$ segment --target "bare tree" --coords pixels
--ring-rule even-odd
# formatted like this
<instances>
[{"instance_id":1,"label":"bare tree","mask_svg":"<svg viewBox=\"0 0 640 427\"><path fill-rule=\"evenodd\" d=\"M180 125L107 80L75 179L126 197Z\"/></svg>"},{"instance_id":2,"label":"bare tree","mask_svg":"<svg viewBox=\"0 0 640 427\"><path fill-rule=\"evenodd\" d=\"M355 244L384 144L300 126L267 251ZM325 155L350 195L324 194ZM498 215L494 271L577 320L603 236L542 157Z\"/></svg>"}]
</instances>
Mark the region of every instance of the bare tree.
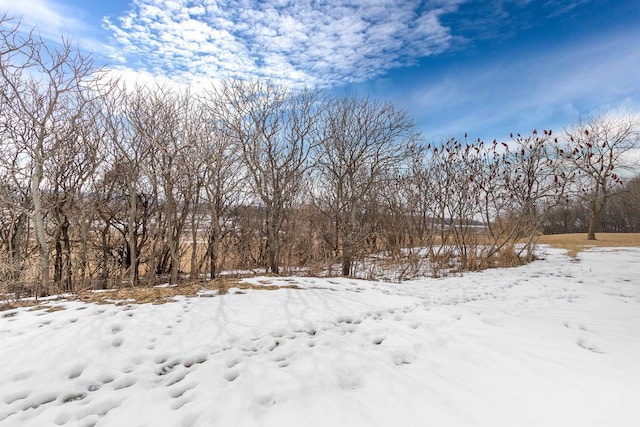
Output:
<instances>
[{"instance_id":1,"label":"bare tree","mask_svg":"<svg viewBox=\"0 0 640 427\"><path fill-rule=\"evenodd\" d=\"M529 135L511 135L513 141L499 144L494 140L493 144L480 150L482 160L479 168L471 178L477 186L477 196L481 214L488 231L492 244L486 255L489 261L493 255L508 248L516 261L520 262L520 258L525 251L528 261L532 258L536 235L541 231L542 223L549 211L561 201L566 183L566 176L560 169L560 164L555 154L555 141L552 137L552 131L543 130L542 135L535 130ZM516 252L515 244L522 239L526 239L526 244Z\"/></svg>"},{"instance_id":2,"label":"bare tree","mask_svg":"<svg viewBox=\"0 0 640 427\"><path fill-rule=\"evenodd\" d=\"M170 283L177 283L181 260L181 239L195 193L195 183L191 174L192 147L186 137L185 127L190 97L189 93L182 93L164 86L138 88L136 101L129 111L129 119L138 139L148 146L150 150L147 164L148 174L156 201L162 204L162 209L157 212L163 214L166 226L161 234L161 240L166 243L169 263ZM158 217L155 226L159 227L163 220Z\"/></svg>"},{"instance_id":3,"label":"bare tree","mask_svg":"<svg viewBox=\"0 0 640 427\"><path fill-rule=\"evenodd\" d=\"M320 178L320 188L316 190L318 203L330 217L335 227L335 245L341 257L341 271L344 276L352 275L352 264L359 247L371 231L366 222L368 201L372 200L376 186L383 180L393 176L396 169L407 158L409 144L416 136L413 130L413 124L406 112L396 109L391 103L352 96L329 100L323 118L323 133L322 142L314 153L314 159Z\"/></svg>"},{"instance_id":4,"label":"bare tree","mask_svg":"<svg viewBox=\"0 0 640 427\"><path fill-rule=\"evenodd\" d=\"M474 232L478 218L477 187L474 179L470 179L478 173L479 159L476 152L471 146L462 144L454 137L441 144L432 146L428 154L431 164L431 175L433 195L432 216L436 222L434 228L438 235L440 244L435 247L431 257L435 268L449 268L454 259L458 259L460 269L474 269L478 268L477 239L478 232Z\"/></svg>"},{"instance_id":5,"label":"bare tree","mask_svg":"<svg viewBox=\"0 0 640 427\"><path fill-rule=\"evenodd\" d=\"M243 182L246 175L246 171L242 162L242 148L238 147L237 140L234 136L233 129L228 128L229 122L225 121L225 105L216 90L212 88L201 97L199 107L201 122L202 138L198 148L201 158L206 160L203 165L203 178L204 200L208 208L208 214L209 228L207 249L210 277L215 278L219 272L218 268L220 257L221 245L226 235L232 231L234 210L239 206L246 189L242 188Z\"/></svg>"},{"instance_id":6,"label":"bare tree","mask_svg":"<svg viewBox=\"0 0 640 427\"><path fill-rule=\"evenodd\" d=\"M46 44L37 35L21 33L18 26L2 25L0 29L0 41L4 47L0 66L1 94L3 104L2 125L7 132L7 136L26 158L20 165L29 168L32 209L29 213L33 219L40 260L40 293L49 293L50 242L47 237L46 222L46 207L43 200L43 184L45 177L45 165L60 147L60 142L56 137L73 117L79 114L84 105L80 100L83 92L96 77L92 58L73 48L69 40L64 39L54 48Z\"/></svg>"},{"instance_id":7,"label":"bare tree","mask_svg":"<svg viewBox=\"0 0 640 427\"><path fill-rule=\"evenodd\" d=\"M636 117L629 115L608 114L595 117L570 129L565 132L567 140L563 146L558 148L558 153L565 161L570 173L577 185L577 195L587 201L591 213L588 231L588 240L595 240L598 222L608 200L621 193L624 171L632 167L625 159L625 154L634 149L639 147L640 139L640 123Z\"/></svg>"},{"instance_id":8,"label":"bare tree","mask_svg":"<svg viewBox=\"0 0 640 427\"><path fill-rule=\"evenodd\" d=\"M295 93L275 85L259 81L248 82L231 81L218 92L226 111L222 118L225 126L237 147L242 150L243 160L248 172L254 193L263 205L265 214L267 270L279 274L280 267L281 233L283 224L297 196L302 190L303 176L308 167L308 154L311 147L316 144L317 93L310 91Z\"/></svg>"}]
</instances>

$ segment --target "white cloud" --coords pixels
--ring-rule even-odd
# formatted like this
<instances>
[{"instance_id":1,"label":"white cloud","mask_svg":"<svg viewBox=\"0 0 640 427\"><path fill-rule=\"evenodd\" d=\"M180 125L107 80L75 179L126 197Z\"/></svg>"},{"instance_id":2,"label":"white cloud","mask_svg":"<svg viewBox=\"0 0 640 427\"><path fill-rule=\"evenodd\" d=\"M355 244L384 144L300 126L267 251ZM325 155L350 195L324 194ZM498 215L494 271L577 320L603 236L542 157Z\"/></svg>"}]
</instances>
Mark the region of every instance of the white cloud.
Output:
<instances>
[{"instance_id":1,"label":"white cloud","mask_svg":"<svg viewBox=\"0 0 640 427\"><path fill-rule=\"evenodd\" d=\"M318 1L310 0L267 2L256 0L134 0L132 10L117 19L105 19L105 27L112 32L113 39L124 51L128 66L136 69L144 67L153 72L191 80L194 76L215 77L235 77L258 76L296 85L325 85L363 81L383 74L392 68L411 63L415 60L448 49L452 39L449 29L441 24L440 18L443 14L455 11L460 0L432 2L429 7L417 0L393 0L382 2L363 0Z\"/></svg>"}]
</instances>

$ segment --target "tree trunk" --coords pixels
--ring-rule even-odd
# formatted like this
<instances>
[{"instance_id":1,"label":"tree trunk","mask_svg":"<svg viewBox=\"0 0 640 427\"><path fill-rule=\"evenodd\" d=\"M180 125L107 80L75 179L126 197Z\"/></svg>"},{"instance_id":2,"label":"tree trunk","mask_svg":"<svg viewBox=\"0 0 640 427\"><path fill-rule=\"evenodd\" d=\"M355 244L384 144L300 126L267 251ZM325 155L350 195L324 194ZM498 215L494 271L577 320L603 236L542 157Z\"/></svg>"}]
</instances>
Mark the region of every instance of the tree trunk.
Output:
<instances>
[{"instance_id":1,"label":"tree trunk","mask_svg":"<svg viewBox=\"0 0 640 427\"><path fill-rule=\"evenodd\" d=\"M62 287L63 291L70 292L73 290L72 277L73 276L72 271L71 248L70 240L69 235L69 227L70 225L68 219L65 214L61 228L62 251L63 257L63 268Z\"/></svg>"},{"instance_id":2,"label":"tree trunk","mask_svg":"<svg viewBox=\"0 0 640 427\"><path fill-rule=\"evenodd\" d=\"M80 234L80 246L78 255L79 265L79 275L81 289L86 289L88 279L87 275L88 267L88 258L87 253L88 249L89 227L89 222L87 219L86 204L81 195L80 204L81 202Z\"/></svg>"},{"instance_id":3,"label":"tree trunk","mask_svg":"<svg viewBox=\"0 0 640 427\"><path fill-rule=\"evenodd\" d=\"M109 262L110 254L108 245L109 225L107 224L102 230L101 235L102 255L101 266L100 281L102 289L107 289L109 277Z\"/></svg>"},{"instance_id":4,"label":"tree trunk","mask_svg":"<svg viewBox=\"0 0 640 427\"><path fill-rule=\"evenodd\" d=\"M191 249L190 272L190 277L192 280L199 278L199 271L197 259L197 246L198 242L197 235L198 226L196 219L196 214L199 201L197 198L194 204L193 212L191 216L191 221L192 245Z\"/></svg>"},{"instance_id":5,"label":"tree trunk","mask_svg":"<svg viewBox=\"0 0 640 427\"><path fill-rule=\"evenodd\" d=\"M344 277L350 276L351 272L352 261L351 250L351 245L349 244L343 244L342 263L342 276L346 276Z\"/></svg>"},{"instance_id":6,"label":"tree trunk","mask_svg":"<svg viewBox=\"0 0 640 427\"><path fill-rule=\"evenodd\" d=\"M598 221L599 217L599 210L596 206L595 201L592 205L591 213L591 217L589 223L587 240L596 240L596 236L595 235Z\"/></svg>"},{"instance_id":7,"label":"tree trunk","mask_svg":"<svg viewBox=\"0 0 640 427\"><path fill-rule=\"evenodd\" d=\"M219 239L217 231L215 229L211 232L212 234L209 239L209 246L210 268L210 277L212 280L216 277L218 273L217 269L217 265L219 245Z\"/></svg>"},{"instance_id":8,"label":"tree trunk","mask_svg":"<svg viewBox=\"0 0 640 427\"><path fill-rule=\"evenodd\" d=\"M171 196L172 192L172 188L169 188L165 193L169 195L169 199L166 204L167 209L166 213L167 221L167 241L171 263L169 284L176 284L178 279L178 274L180 266L179 253L179 230L177 222L177 207L175 201L172 200Z\"/></svg>"},{"instance_id":9,"label":"tree trunk","mask_svg":"<svg viewBox=\"0 0 640 427\"><path fill-rule=\"evenodd\" d=\"M10 276L12 280L17 280L18 274L22 269L22 252L23 238L27 216L25 212L21 212L13 224L10 232L9 247L10 260L11 264L10 267L11 271Z\"/></svg>"},{"instance_id":10,"label":"tree trunk","mask_svg":"<svg viewBox=\"0 0 640 427\"><path fill-rule=\"evenodd\" d=\"M54 236L54 275L53 280L54 284L58 291L62 290L62 260L62 255L61 232L61 227L59 224L56 228Z\"/></svg>"},{"instance_id":11,"label":"tree trunk","mask_svg":"<svg viewBox=\"0 0 640 427\"><path fill-rule=\"evenodd\" d=\"M36 298L41 294L45 295L48 294L49 278L49 249L47 243L41 194L39 186L43 178L43 160L39 154L43 149L43 145L42 141L38 141L36 149L35 163L32 177L31 178L31 192L33 204L33 213L34 225L38 247L40 262L40 269L41 281L36 291Z\"/></svg>"},{"instance_id":12,"label":"tree trunk","mask_svg":"<svg viewBox=\"0 0 640 427\"><path fill-rule=\"evenodd\" d=\"M268 270L275 274L279 274L278 258L279 246L279 240L277 222L277 216L273 206L268 206L267 219L267 249L268 247L267 256L268 257L267 264Z\"/></svg>"},{"instance_id":13,"label":"tree trunk","mask_svg":"<svg viewBox=\"0 0 640 427\"><path fill-rule=\"evenodd\" d=\"M138 265L137 241L136 229L135 225L137 214L137 193L135 187L135 182L128 180L127 183L127 189L129 193L129 197L130 207L128 221L128 235L130 256L129 277L130 285L135 286L138 278L136 265Z\"/></svg>"}]
</instances>

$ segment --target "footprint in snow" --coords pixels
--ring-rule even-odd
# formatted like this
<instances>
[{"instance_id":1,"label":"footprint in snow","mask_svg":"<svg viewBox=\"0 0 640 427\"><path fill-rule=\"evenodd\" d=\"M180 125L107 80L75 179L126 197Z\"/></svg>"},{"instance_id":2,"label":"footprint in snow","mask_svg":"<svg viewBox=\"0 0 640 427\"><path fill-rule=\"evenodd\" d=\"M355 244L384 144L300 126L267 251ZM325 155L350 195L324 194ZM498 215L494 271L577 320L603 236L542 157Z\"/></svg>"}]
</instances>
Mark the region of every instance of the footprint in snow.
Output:
<instances>
[{"instance_id":1,"label":"footprint in snow","mask_svg":"<svg viewBox=\"0 0 640 427\"><path fill-rule=\"evenodd\" d=\"M271 351L275 350L277 348L282 345L282 342L278 340L275 340L270 346L269 344L268 350Z\"/></svg>"},{"instance_id":2,"label":"footprint in snow","mask_svg":"<svg viewBox=\"0 0 640 427\"><path fill-rule=\"evenodd\" d=\"M191 368L193 365L197 364L201 364L207 361L208 359L206 355L204 354L198 354L198 355L191 357L188 358L183 361L183 366L187 368Z\"/></svg>"},{"instance_id":3,"label":"footprint in snow","mask_svg":"<svg viewBox=\"0 0 640 427\"><path fill-rule=\"evenodd\" d=\"M171 361L166 363L155 373L159 376L162 376L167 374L172 371L181 363L177 360L173 360Z\"/></svg>"},{"instance_id":4,"label":"footprint in snow","mask_svg":"<svg viewBox=\"0 0 640 427\"><path fill-rule=\"evenodd\" d=\"M166 383L167 387L170 387L180 382L186 378L186 377L190 372L186 370L181 370L183 371L176 372L172 375L167 384Z\"/></svg>"},{"instance_id":5,"label":"footprint in snow","mask_svg":"<svg viewBox=\"0 0 640 427\"><path fill-rule=\"evenodd\" d=\"M240 374L239 370L235 369L227 371L224 375L224 377L228 382L232 382L234 381L238 378Z\"/></svg>"},{"instance_id":6,"label":"footprint in snow","mask_svg":"<svg viewBox=\"0 0 640 427\"><path fill-rule=\"evenodd\" d=\"M96 417L94 425L99 421L98 417L105 416L107 413L121 405L122 400L108 399L107 400L95 401L88 404L83 410L75 414L78 419L90 417ZM83 427L88 424L82 424ZM90 423L93 421L87 421Z\"/></svg>"},{"instance_id":7,"label":"footprint in snow","mask_svg":"<svg viewBox=\"0 0 640 427\"><path fill-rule=\"evenodd\" d=\"M24 371L16 374L11 378L13 382L14 381L20 381L28 378L32 376L33 375L33 371Z\"/></svg>"},{"instance_id":8,"label":"footprint in snow","mask_svg":"<svg viewBox=\"0 0 640 427\"><path fill-rule=\"evenodd\" d=\"M285 355L282 355L275 357L271 360L276 363L280 363L286 361L286 357Z\"/></svg>"},{"instance_id":9,"label":"footprint in snow","mask_svg":"<svg viewBox=\"0 0 640 427\"><path fill-rule=\"evenodd\" d=\"M195 413L196 414L191 414L184 417L182 420L180 427L192 427L195 425L201 414Z\"/></svg>"},{"instance_id":10,"label":"footprint in snow","mask_svg":"<svg viewBox=\"0 0 640 427\"><path fill-rule=\"evenodd\" d=\"M10 405L20 400L26 399L29 395L30 393L27 391L22 391L20 392L16 392L5 395L2 400L5 404Z\"/></svg>"},{"instance_id":11,"label":"footprint in snow","mask_svg":"<svg viewBox=\"0 0 640 427\"><path fill-rule=\"evenodd\" d=\"M112 340L112 347L117 348L119 348L122 344L124 340L122 337L117 337Z\"/></svg>"},{"instance_id":12,"label":"footprint in snow","mask_svg":"<svg viewBox=\"0 0 640 427\"><path fill-rule=\"evenodd\" d=\"M50 403L55 401L58 397L56 394L50 392L32 396L31 396L23 400L19 408L22 411L26 411L29 409L36 409L41 406L46 405Z\"/></svg>"},{"instance_id":13,"label":"footprint in snow","mask_svg":"<svg viewBox=\"0 0 640 427\"><path fill-rule=\"evenodd\" d=\"M266 407L270 407L275 405L276 404L276 400L274 396L272 395L262 395L264 396L259 396L256 400L259 404Z\"/></svg>"},{"instance_id":14,"label":"footprint in snow","mask_svg":"<svg viewBox=\"0 0 640 427\"><path fill-rule=\"evenodd\" d=\"M407 365L413 363L415 360L415 355L409 353L403 352L395 352L392 356L392 362L397 366Z\"/></svg>"},{"instance_id":15,"label":"footprint in snow","mask_svg":"<svg viewBox=\"0 0 640 427\"><path fill-rule=\"evenodd\" d=\"M108 384L114 381L115 380L113 376L107 375L102 375L97 379L103 384Z\"/></svg>"},{"instance_id":16,"label":"footprint in snow","mask_svg":"<svg viewBox=\"0 0 640 427\"><path fill-rule=\"evenodd\" d=\"M281 338L285 335L285 331L283 330L277 330L273 332L272 331L271 336L272 336L276 338Z\"/></svg>"},{"instance_id":17,"label":"footprint in snow","mask_svg":"<svg viewBox=\"0 0 640 427\"><path fill-rule=\"evenodd\" d=\"M54 422L57 425L64 425L68 423L71 418L71 414L67 411L62 411L64 412L61 412L55 417Z\"/></svg>"},{"instance_id":18,"label":"footprint in snow","mask_svg":"<svg viewBox=\"0 0 640 427\"><path fill-rule=\"evenodd\" d=\"M81 400L85 399L87 396L87 394L82 392L79 392L75 393L68 393L61 396L60 399L63 404Z\"/></svg>"},{"instance_id":19,"label":"footprint in snow","mask_svg":"<svg viewBox=\"0 0 640 427\"><path fill-rule=\"evenodd\" d=\"M178 410L180 409L188 403L191 401L188 399L183 398L181 399L177 399L172 402L170 406L171 409L174 410Z\"/></svg>"},{"instance_id":20,"label":"footprint in snow","mask_svg":"<svg viewBox=\"0 0 640 427\"><path fill-rule=\"evenodd\" d=\"M385 337L377 337L373 339L372 343L375 345L380 345L385 339Z\"/></svg>"},{"instance_id":21,"label":"footprint in snow","mask_svg":"<svg viewBox=\"0 0 640 427\"><path fill-rule=\"evenodd\" d=\"M154 363L157 364L161 364L165 363L168 359L168 356L164 354L160 355L157 355L154 359Z\"/></svg>"},{"instance_id":22,"label":"footprint in snow","mask_svg":"<svg viewBox=\"0 0 640 427\"><path fill-rule=\"evenodd\" d=\"M194 389L197 386L194 384L190 384L186 385L174 387L169 391L169 396L174 399L177 399L181 397L190 390Z\"/></svg>"},{"instance_id":23,"label":"footprint in snow","mask_svg":"<svg viewBox=\"0 0 640 427\"><path fill-rule=\"evenodd\" d=\"M577 342L576 342L578 346L586 350L588 350L594 353L599 354L604 354L604 352L599 349L594 345L590 343L589 343L583 338L579 338Z\"/></svg>"},{"instance_id":24,"label":"footprint in snow","mask_svg":"<svg viewBox=\"0 0 640 427\"><path fill-rule=\"evenodd\" d=\"M113 384L113 389L116 390L121 390L130 387L136 383L135 379L126 377L116 380Z\"/></svg>"},{"instance_id":25,"label":"footprint in snow","mask_svg":"<svg viewBox=\"0 0 640 427\"><path fill-rule=\"evenodd\" d=\"M80 376L83 372L86 366L83 364L76 364L71 370L68 376L69 379L74 379L80 377Z\"/></svg>"}]
</instances>

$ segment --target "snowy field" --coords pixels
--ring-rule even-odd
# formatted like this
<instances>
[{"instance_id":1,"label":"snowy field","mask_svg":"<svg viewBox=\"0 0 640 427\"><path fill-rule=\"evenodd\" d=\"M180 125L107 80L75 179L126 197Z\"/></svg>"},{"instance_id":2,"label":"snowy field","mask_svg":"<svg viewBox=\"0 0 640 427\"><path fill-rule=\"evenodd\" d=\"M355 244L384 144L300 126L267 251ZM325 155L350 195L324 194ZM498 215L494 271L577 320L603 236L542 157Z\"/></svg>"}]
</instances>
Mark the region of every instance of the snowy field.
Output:
<instances>
[{"instance_id":1,"label":"snowy field","mask_svg":"<svg viewBox=\"0 0 640 427\"><path fill-rule=\"evenodd\" d=\"M640 426L640 248L584 251L575 261L558 250L545 249L544 259L520 268L491 270L443 279L425 279L396 284L339 279L287 278L254 278L254 283L297 285L305 289L258 290L180 299L163 305L99 305L63 301L52 303L65 309L57 311L18 309L0 313L0 426L357 426Z\"/></svg>"}]
</instances>

